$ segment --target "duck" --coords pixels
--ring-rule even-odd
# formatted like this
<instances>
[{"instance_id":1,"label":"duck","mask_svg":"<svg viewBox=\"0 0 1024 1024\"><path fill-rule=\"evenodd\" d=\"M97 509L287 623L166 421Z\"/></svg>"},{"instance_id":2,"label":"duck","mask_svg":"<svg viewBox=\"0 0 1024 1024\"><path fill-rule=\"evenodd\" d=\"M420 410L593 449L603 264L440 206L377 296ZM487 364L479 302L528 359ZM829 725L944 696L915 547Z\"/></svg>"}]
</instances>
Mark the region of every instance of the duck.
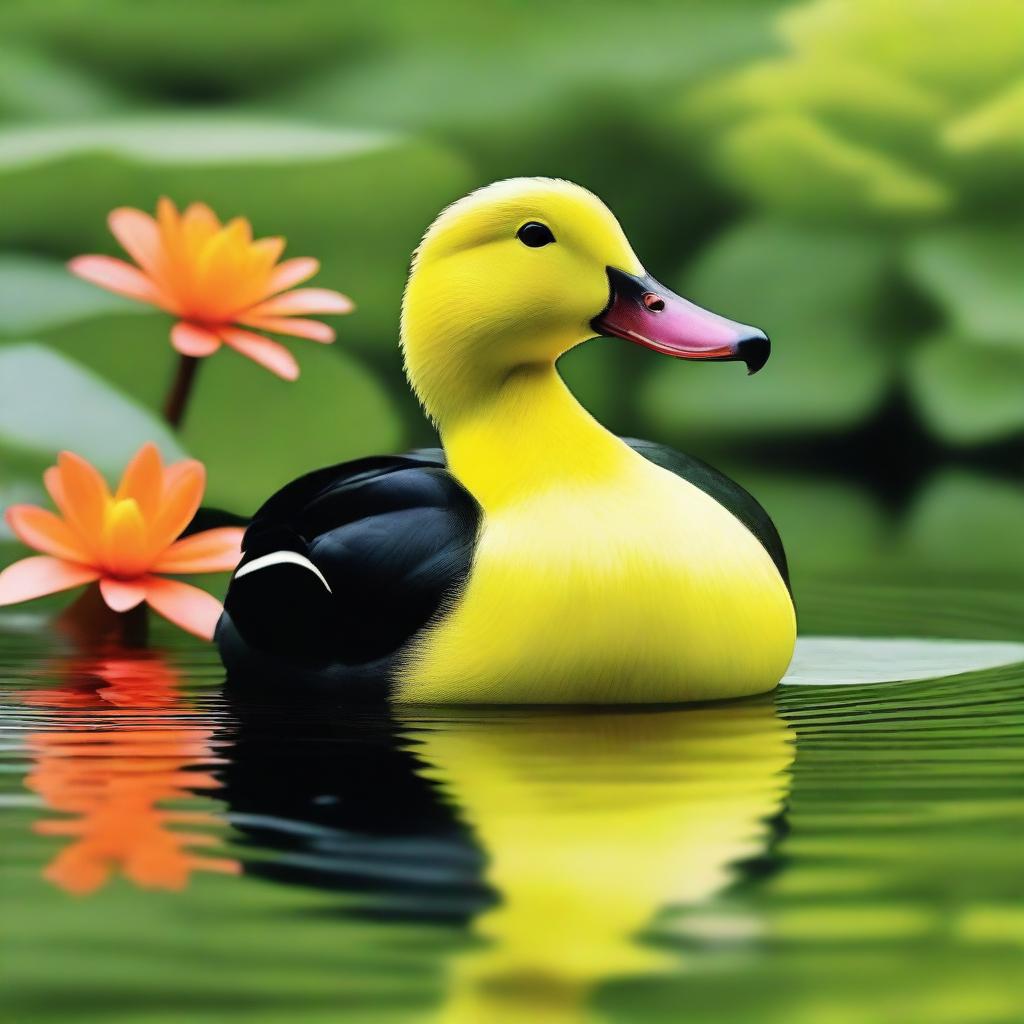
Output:
<instances>
[{"instance_id":1,"label":"duck","mask_svg":"<svg viewBox=\"0 0 1024 1024\"><path fill-rule=\"evenodd\" d=\"M745 489L701 460L654 442L619 437L600 424L575 398L558 372L559 357L593 337L618 338L668 356L696 362L742 362L753 375L767 362L772 347L765 332L702 308L662 285L644 269L612 211L589 190L563 179L532 177L498 181L453 202L436 217L414 253L401 307L400 344L408 383L438 433L441 447L358 459L306 473L269 497L249 523L215 636L229 681L308 689L347 701L388 701L398 704L670 704L743 697L772 690L782 678L794 652L796 619L783 543L769 515Z\"/></svg>"}]
</instances>

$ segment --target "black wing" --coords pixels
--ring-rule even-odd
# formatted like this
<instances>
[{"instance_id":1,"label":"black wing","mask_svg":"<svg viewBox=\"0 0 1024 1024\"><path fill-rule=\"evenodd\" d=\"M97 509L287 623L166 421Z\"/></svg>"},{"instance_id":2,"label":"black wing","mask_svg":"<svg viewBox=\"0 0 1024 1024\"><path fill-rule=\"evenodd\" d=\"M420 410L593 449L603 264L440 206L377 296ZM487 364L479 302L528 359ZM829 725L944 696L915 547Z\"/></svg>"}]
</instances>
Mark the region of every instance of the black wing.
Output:
<instances>
[{"instance_id":1,"label":"black wing","mask_svg":"<svg viewBox=\"0 0 1024 1024\"><path fill-rule=\"evenodd\" d=\"M397 653L460 589L468 576L480 518L478 504L446 470L442 451L434 449L401 456L368 458L315 471L282 488L259 509L243 541L244 557L229 588L216 638L229 673L286 684L294 679L341 690L345 696L381 698Z\"/></svg>"},{"instance_id":2,"label":"black wing","mask_svg":"<svg viewBox=\"0 0 1024 1024\"><path fill-rule=\"evenodd\" d=\"M627 444L650 461L686 480L706 493L725 508L747 528L761 544L772 559L787 587L791 589L787 561L781 538L770 516L751 494L734 481L709 465L698 459L663 445L641 439L623 438Z\"/></svg>"}]
</instances>

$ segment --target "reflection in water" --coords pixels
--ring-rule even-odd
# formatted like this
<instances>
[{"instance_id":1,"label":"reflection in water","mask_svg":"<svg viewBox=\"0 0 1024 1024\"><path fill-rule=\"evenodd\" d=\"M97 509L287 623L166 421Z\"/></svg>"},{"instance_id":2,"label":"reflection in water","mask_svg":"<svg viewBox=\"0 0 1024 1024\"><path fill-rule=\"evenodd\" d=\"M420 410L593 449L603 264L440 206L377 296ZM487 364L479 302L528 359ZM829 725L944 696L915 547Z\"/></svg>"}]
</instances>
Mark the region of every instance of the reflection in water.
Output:
<instances>
[{"instance_id":1,"label":"reflection in water","mask_svg":"<svg viewBox=\"0 0 1024 1024\"><path fill-rule=\"evenodd\" d=\"M601 979L667 968L663 957L635 940L659 909L705 901L730 881L732 865L761 853L769 835L768 820L780 810L787 791L785 771L792 759L790 732L768 702L701 709L463 721L455 728L431 729L420 735L427 772L458 806L490 857L485 878L501 895L501 903L477 919L474 929L488 944L455 963L444 1020L454 1022L584 1019L583 1000L590 988Z\"/></svg>"},{"instance_id":2,"label":"reflection in water","mask_svg":"<svg viewBox=\"0 0 1024 1024\"><path fill-rule=\"evenodd\" d=\"M444 1022L584 1021L587 994L603 978L660 970L669 959L636 940L661 909L703 902L730 883L736 864L762 854L787 793L793 736L767 700L684 710L576 713L504 711L449 713L442 719L404 712L398 721L312 712L299 717L241 704L234 708L238 730L223 773L232 822L252 845L276 854L247 862L246 871L289 881L373 893L372 911L466 920L482 942L453 958L441 1015Z\"/></svg>"},{"instance_id":3,"label":"reflection in water","mask_svg":"<svg viewBox=\"0 0 1024 1024\"><path fill-rule=\"evenodd\" d=\"M181 890L196 870L236 873L239 865L232 859L195 854L194 848L219 846L217 835L189 829L220 824L218 818L207 811L177 810L167 806L219 788L219 781L206 768L216 763L212 724L192 724L174 672L159 657L133 654L78 658L47 669L63 680L59 688L27 691L20 696L25 704L61 709L51 728L33 731L26 739L34 764L24 784L40 796L47 807L69 816L39 821L33 827L40 834L70 839L44 870L44 878L76 895L92 893L118 873L140 887Z\"/></svg>"}]
</instances>

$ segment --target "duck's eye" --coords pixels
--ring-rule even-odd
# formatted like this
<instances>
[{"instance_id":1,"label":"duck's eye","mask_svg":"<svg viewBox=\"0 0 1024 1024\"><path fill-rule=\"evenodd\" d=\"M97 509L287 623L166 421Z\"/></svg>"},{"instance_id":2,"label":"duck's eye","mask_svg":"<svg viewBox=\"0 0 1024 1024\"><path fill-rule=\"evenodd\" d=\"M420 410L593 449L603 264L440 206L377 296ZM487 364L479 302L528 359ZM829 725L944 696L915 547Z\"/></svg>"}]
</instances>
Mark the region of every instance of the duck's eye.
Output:
<instances>
[{"instance_id":1,"label":"duck's eye","mask_svg":"<svg viewBox=\"0 0 1024 1024\"><path fill-rule=\"evenodd\" d=\"M527 246L533 248L538 248L555 242L554 235L546 225L538 222L528 222L517 231L517 238Z\"/></svg>"}]
</instances>

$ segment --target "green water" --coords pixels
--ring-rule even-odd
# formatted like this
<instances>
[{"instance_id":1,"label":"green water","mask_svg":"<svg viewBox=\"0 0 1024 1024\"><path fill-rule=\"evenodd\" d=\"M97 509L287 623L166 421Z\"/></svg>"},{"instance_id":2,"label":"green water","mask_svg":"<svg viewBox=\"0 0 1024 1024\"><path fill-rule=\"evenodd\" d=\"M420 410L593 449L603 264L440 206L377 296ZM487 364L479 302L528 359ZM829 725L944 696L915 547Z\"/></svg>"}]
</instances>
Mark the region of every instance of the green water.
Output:
<instances>
[{"instance_id":1,"label":"green water","mask_svg":"<svg viewBox=\"0 0 1024 1024\"><path fill-rule=\"evenodd\" d=\"M1024 888L1020 866L1024 837L1024 668L1018 666L896 685L792 686L760 700L676 710L617 712L424 712L396 717L309 706L287 691L258 703L224 691L213 654L160 631L150 652L73 655L35 619L15 614L0 620L3 734L0 791L4 1004L10 1020L180 1021L699 1022L1006 1024L1024 1019ZM1024 592L988 584L866 587L833 583L804 588L803 627L811 632L1021 639Z\"/></svg>"}]
</instances>

